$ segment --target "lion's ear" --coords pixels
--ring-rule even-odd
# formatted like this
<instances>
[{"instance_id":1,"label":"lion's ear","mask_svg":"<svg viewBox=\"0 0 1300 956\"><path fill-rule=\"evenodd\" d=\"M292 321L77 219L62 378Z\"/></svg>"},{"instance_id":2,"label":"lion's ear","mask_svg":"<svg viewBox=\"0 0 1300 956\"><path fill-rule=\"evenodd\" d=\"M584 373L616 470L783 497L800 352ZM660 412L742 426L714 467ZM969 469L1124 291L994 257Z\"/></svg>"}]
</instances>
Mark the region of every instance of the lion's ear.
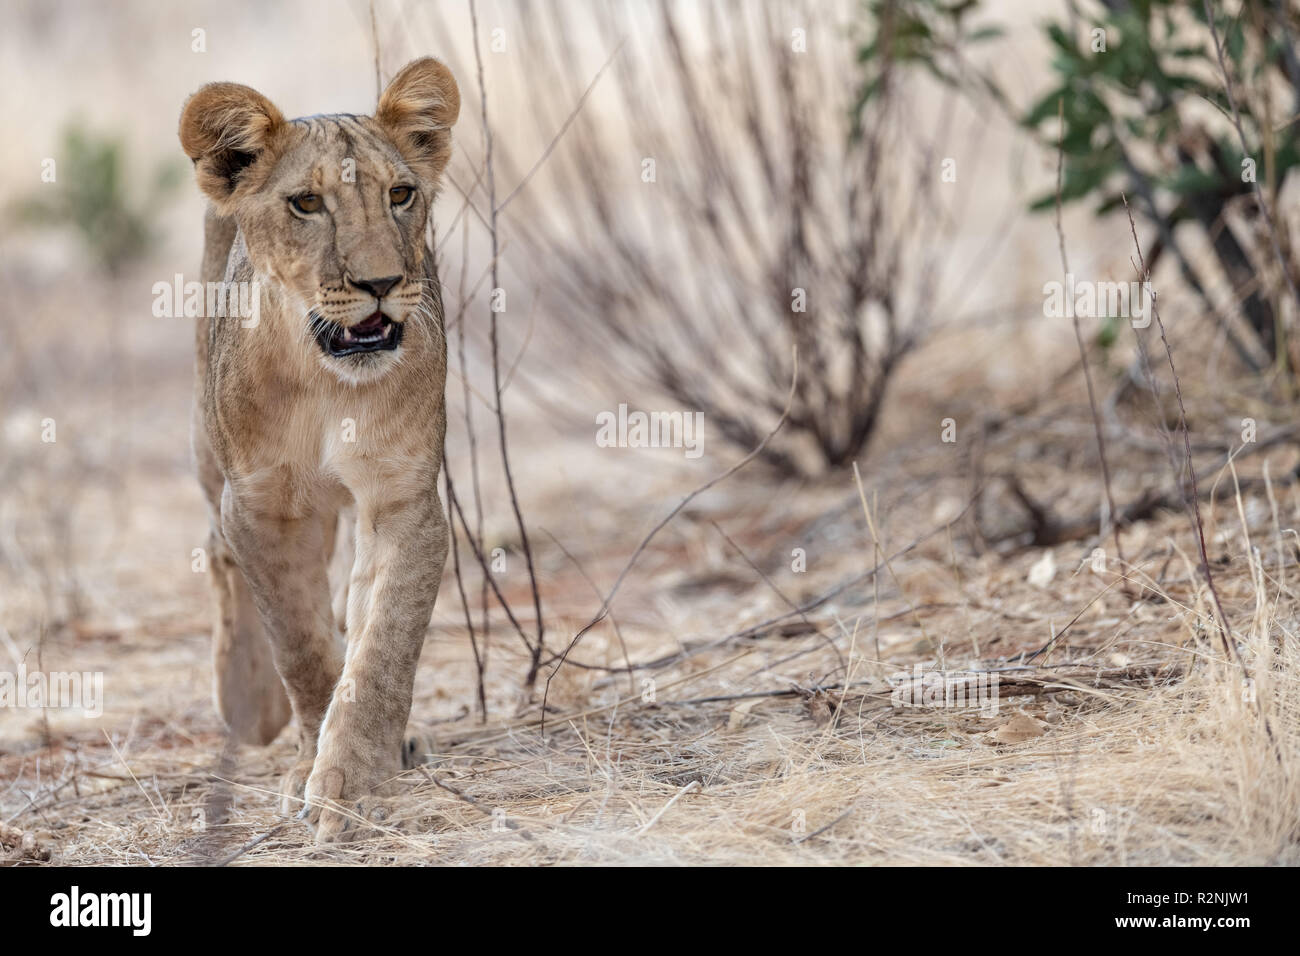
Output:
<instances>
[{"instance_id":1,"label":"lion's ear","mask_svg":"<svg viewBox=\"0 0 1300 956\"><path fill-rule=\"evenodd\" d=\"M247 86L224 82L205 85L188 100L182 112L179 134L184 152L195 162L198 184L220 209L226 207L244 181L246 172L271 147L274 136L285 124L284 116L266 97Z\"/></svg>"},{"instance_id":2,"label":"lion's ear","mask_svg":"<svg viewBox=\"0 0 1300 956\"><path fill-rule=\"evenodd\" d=\"M456 82L449 69L439 61L426 57L407 64L394 78L380 98L375 118L390 134L403 154L422 168L429 181L436 183L451 156L451 129L459 115L460 97Z\"/></svg>"}]
</instances>

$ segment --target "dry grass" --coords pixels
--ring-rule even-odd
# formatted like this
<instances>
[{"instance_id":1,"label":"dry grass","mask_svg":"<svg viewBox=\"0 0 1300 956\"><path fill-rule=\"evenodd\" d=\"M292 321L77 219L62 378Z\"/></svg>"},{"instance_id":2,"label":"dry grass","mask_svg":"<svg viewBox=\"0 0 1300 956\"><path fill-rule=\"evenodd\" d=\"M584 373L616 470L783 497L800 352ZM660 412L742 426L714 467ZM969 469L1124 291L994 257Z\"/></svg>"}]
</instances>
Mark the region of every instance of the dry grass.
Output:
<instances>
[{"instance_id":1,"label":"dry grass","mask_svg":"<svg viewBox=\"0 0 1300 956\"><path fill-rule=\"evenodd\" d=\"M1300 862L1300 700L1295 553L1280 530L1295 513L1280 487L1277 521L1266 497L1235 500L1228 472L1210 519L1216 580L1277 743L1271 745L1236 667L1219 652L1185 517L1166 514L1129 532L1134 577L1160 596L1133 604L1089 568L1087 541L1053 549L1057 573L1046 583L1027 580L1044 551L968 554L958 525L892 560L878 583L862 582L809 614L813 634L718 533L713 521L789 596L800 603L873 565L870 532L854 487L771 488L755 475L699 500L648 554L637 575L641 588L617 614L632 660L678 659L629 677L591 665L619 666L623 654L607 625L591 633L553 683L544 740L534 710L509 718L528 654L497 625L488 693L493 721L484 727L471 714L475 671L451 588L442 597L418 680L415 713L431 721L436 743L431 764L404 777L395 815L364 843L320 851L303 825L277 819L272 796L291 757L290 733L268 749L245 748L227 756L208 700L202 580L191 574L180 589L188 613L146 615L124 633L83 625L50 635L43 649L47 668L104 669L109 697L102 728L59 712L7 714L9 748L0 758L0 815L8 857L92 864L234 863L713 864L1292 864ZM1057 635L1055 646L1006 678L1047 681L1045 693L1001 701L996 716L969 709L900 709L888 705L885 678L913 667L1011 667ZM916 447L868 473L866 492L889 554L947 515L965 490L960 478L939 474L920 493L894 470L926 471L926 457ZM607 580L646 520L644 502L625 500L595 479L585 492L609 520L603 534L556 533L588 573ZM539 554L545 591L560 632L577 630L598 602L568 557L547 546ZM1060 469L1050 475L1034 476L1072 488L1053 500L1064 510L1093 483ZM780 567L794 545L809 550L809 585ZM999 727L1031 715L1042 734L1018 741ZM785 613L787 622L756 637L720 638ZM1151 678L1088 680L1142 665ZM181 575L172 572L151 586L174 594ZM809 689L844 682L843 658L849 674L847 694ZM526 582L513 575L514 599L526 608ZM698 699L771 692L788 694L709 702Z\"/></svg>"}]
</instances>

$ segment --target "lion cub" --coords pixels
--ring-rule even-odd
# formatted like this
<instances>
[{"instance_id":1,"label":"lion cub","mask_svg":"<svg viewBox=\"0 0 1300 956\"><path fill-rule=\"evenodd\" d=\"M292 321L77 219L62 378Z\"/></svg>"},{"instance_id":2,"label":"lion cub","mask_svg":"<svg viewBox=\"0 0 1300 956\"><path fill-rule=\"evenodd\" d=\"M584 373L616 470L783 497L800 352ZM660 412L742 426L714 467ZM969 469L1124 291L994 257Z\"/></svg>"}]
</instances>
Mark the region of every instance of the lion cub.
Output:
<instances>
[{"instance_id":1,"label":"lion cub","mask_svg":"<svg viewBox=\"0 0 1300 956\"><path fill-rule=\"evenodd\" d=\"M379 795L399 771L417 664L448 551L448 529L437 488L444 443L446 353L440 290L424 233L451 149L450 132L459 112L459 89L445 65L426 57L404 67L383 93L374 116L333 115L287 120L269 100L249 87L231 83L208 84L187 100L180 120L180 139L208 201L202 281L253 284L257 317L211 318L199 320L192 438L197 470L209 508L212 581L219 610L214 632L215 701L231 732L243 741L268 744L294 714L299 727L298 760L284 780L282 810L301 809L321 843L342 838L356 814L335 803ZM327 572L341 509L355 514L355 554L347 587L345 622L332 613Z\"/></svg>"}]
</instances>

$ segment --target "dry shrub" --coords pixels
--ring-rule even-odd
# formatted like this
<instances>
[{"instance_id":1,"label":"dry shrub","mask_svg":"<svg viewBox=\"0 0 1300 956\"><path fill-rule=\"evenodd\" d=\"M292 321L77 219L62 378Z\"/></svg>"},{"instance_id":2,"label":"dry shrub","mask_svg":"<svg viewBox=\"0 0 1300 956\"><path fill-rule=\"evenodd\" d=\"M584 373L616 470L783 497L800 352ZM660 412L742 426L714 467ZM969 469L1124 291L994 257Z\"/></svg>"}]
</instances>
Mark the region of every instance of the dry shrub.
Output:
<instances>
[{"instance_id":1,"label":"dry shrub","mask_svg":"<svg viewBox=\"0 0 1300 956\"><path fill-rule=\"evenodd\" d=\"M575 68L575 40L595 29L614 62L539 173L549 187L525 189L511 207L511 226L533 251L544 308L571 341L582 342L591 374L618 391L638 387L704 413L714 431L745 451L755 446L781 414L791 377L791 344L799 347L800 383L791 419L763 456L785 473L814 473L855 460L871 436L890 376L931 320L942 281L944 202L941 157L919 131L921 86L885 53L871 96L856 116L864 73L855 60L860 38L852 6L778 16L771 6L661 4L634 16L607 6L522 9L521 73L530 78L528 103L540 132L561 130L584 91ZM535 161L518 136L502 137L503 163L520 180ZM936 131L952 135L952 117L945 108L935 119Z\"/></svg>"}]
</instances>

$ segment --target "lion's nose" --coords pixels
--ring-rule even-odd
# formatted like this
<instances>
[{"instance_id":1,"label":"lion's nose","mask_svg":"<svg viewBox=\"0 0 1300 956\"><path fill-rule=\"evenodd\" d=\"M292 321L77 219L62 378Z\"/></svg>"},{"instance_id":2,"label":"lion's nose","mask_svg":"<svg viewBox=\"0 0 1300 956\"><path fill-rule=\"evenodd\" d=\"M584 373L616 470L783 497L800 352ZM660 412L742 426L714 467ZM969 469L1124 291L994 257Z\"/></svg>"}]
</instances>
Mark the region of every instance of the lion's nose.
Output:
<instances>
[{"instance_id":1,"label":"lion's nose","mask_svg":"<svg viewBox=\"0 0 1300 956\"><path fill-rule=\"evenodd\" d=\"M349 279L352 285L380 299L402 280L402 276L395 275L381 278L359 279Z\"/></svg>"}]
</instances>

